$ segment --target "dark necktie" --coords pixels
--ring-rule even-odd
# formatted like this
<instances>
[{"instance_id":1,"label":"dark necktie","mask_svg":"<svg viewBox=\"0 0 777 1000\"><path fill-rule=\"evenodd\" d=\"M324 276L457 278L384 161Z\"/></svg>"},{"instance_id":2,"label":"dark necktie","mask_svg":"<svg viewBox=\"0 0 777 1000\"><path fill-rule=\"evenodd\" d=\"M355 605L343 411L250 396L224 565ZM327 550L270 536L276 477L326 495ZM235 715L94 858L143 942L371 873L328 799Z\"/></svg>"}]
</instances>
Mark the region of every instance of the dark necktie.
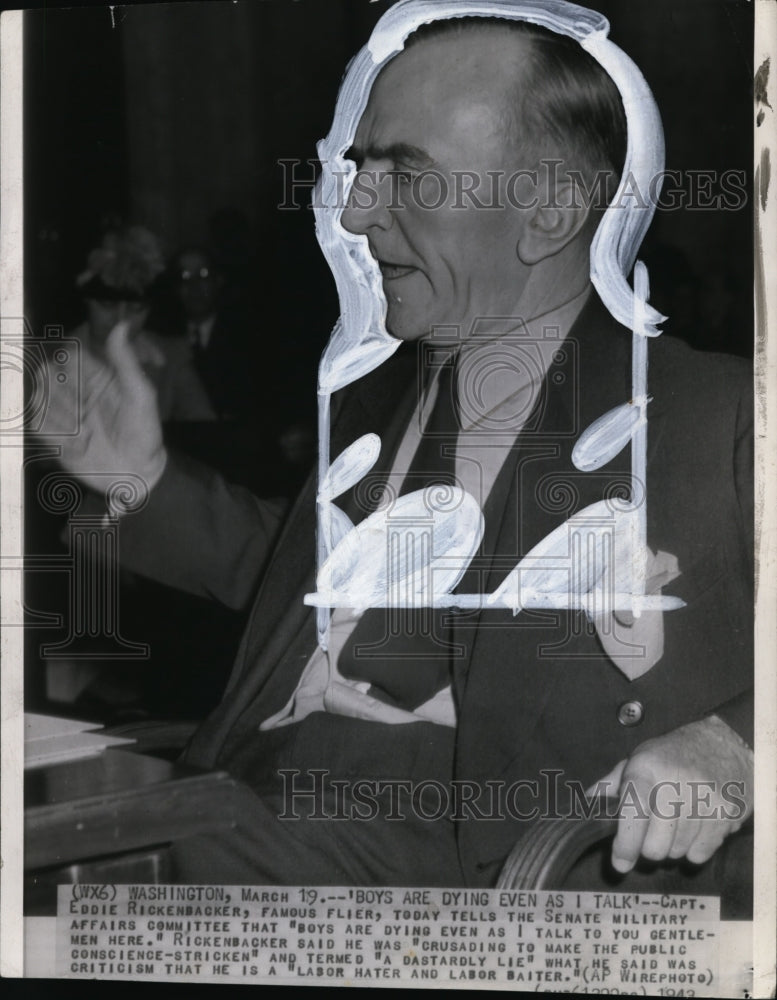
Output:
<instances>
[{"instance_id":1,"label":"dark necktie","mask_svg":"<svg viewBox=\"0 0 777 1000\"><path fill-rule=\"evenodd\" d=\"M451 660L450 626L446 623L451 611L426 607L417 609L399 608L369 608L362 616L343 649L338 660L339 671L344 677L371 682L370 694L407 710L412 710L424 703L449 683ZM455 447L459 423L457 418L455 363L451 360L440 371L437 397L425 430L402 485L402 495L436 484L455 484Z\"/></svg>"}]
</instances>

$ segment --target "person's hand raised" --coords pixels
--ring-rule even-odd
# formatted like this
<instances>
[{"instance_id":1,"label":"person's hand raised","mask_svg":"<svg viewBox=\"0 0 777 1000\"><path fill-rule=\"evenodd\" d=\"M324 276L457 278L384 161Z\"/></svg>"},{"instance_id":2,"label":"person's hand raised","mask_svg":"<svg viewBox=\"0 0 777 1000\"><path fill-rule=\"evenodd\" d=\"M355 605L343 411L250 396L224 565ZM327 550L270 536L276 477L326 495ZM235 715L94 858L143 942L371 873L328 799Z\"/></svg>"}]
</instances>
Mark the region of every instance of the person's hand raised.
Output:
<instances>
[{"instance_id":1,"label":"person's hand raised","mask_svg":"<svg viewBox=\"0 0 777 1000\"><path fill-rule=\"evenodd\" d=\"M117 483L129 475L139 477L149 491L157 483L165 467L166 457L154 386L143 370L130 341L130 324L122 320L110 331L102 358L83 347L80 352L80 366L73 365L64 382L53 383L44 420L39 433L42 438L60 447L59 462L89 488L102 492L111 487L111 476ZM72 434L75 412L78 416L76 435Z\"/></svg>"}]
</instances>

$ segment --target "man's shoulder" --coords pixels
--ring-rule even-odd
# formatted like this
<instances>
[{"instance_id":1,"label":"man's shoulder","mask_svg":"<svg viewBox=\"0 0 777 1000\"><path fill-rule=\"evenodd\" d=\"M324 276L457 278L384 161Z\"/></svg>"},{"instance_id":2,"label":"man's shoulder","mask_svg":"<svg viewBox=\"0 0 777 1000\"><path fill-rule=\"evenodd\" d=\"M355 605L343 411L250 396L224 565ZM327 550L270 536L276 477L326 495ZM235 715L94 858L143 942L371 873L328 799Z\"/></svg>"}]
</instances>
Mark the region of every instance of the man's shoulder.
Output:
<instances>
[{"instance_id":1,"label":"man's shoulder","mask_svg":"<svg viewBox=\"0 0 777 1000\"><path fill-rule=\"evenodd\" d=\"M649 348L650 365L665 377L672 375L679 379L687 378L695 373L702 372L713 378L735 378L744 380L752 377L753 369L751 360L732 354L722 354L715 351L701 351L682 340L669 334L662 334L651 339Z\"/></svg>"},{"instance_id":2,"label":"man's shoulder","mask_svg":"<svg viewBox=\"0 0 777 1000\"><path fill-rule=\"evenodd\" d=\"M651 339L649 353L657 365L667 366L681 375L688 372L703 371L713 376L717 374L744 378L752 374L752 364L750 359L730 354L700 350L691 346L687 342L669 334L663 334Z\"/></svg>"},{"instance_id":3,"label":"man's shoulder","mask_svg":"<svg viewBox=\"0 0 777 1000\"><path fill-rule=\"evenodd\" d=\"M668 335L661 335L650 342L648 353L648 392L655 397L659 392L667 402L672 399L678 404L689 408L698 407L703 411L710 407L720 411L734 407L738 408L752 396L753 363L745 358L727 354L696 350L683 341Z\"/></svg>"}]
</instances>

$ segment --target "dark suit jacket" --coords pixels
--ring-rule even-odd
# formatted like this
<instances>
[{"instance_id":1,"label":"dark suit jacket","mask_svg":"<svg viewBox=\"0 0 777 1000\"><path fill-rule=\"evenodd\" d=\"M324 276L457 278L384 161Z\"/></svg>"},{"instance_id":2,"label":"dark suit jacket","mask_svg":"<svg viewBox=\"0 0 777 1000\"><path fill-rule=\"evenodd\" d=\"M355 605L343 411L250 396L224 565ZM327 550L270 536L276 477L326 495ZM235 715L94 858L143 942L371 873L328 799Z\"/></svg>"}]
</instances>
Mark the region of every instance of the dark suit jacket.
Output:
<instances>
[{"instance_id":1,"label":"dark suit jacket","mask_svg":"<svg viewBox=\"0 0 777 1000\"><path fill-rule=\"evenodd\" d=\"M244 419L253 418L256 395L256 386L251 377L255 351L248 332L251 327L244 316L235 310L229 311L221 309L216 313L207 346L199 352L193 352L193 363L202 382L205 387L214 410L219 418ZM187 324L183 323L180 331L186 336Z\"/></svg>"},{"instance_id":2,"label":"dark suit jacket","mask_svg":"<svg viewBox=\"0 0 777 1000\"><path fill-rule=\"evenodd\" d=\"M588 785L646 740L715 712L752 743L752 550L751 377L746 364L734 358L694 352L682 343L661 336L649 346L648 544L677 556L682 575L666 589L685 600L687 607L664 615L665 651L661 661L632 683L604 655L596 637L578 612L522 613L491 611L456 616L455 635L465 654L454 662L454 688L459 707L455 777L474 781L535 779L543 768ZM315 482L311 478L267 555L279 519L276 513L201 470L182 469L172 461L145 510L122 525L122 554L133 567L237 606L253 600L253 610L224 700L198 732L189 751L190 759L206 766L228 762L231 743L243 720L265 718L281 708L292 694L315 641L312 610L302 604L303 595L314 590ZM489 504L483 551L466 581L479 591L478 571L489 592L537 542L578 509L628 486L629 448L597 473L579 473L571 463L571 450L578 436L595 418L631 397L631 337L595 300L584 309L549 372L539 402L503 468ZM337 403L332 456L368 430L380 433L383 443L376 474L387 468L415 401L415 354L403 347L392 360L363 379ZM460 823L460 858L471 883L487 884L516 840L516 823ZM645 710L640 724L626 727L617 719L620 705L638 700ZM257 590L256 568L268 561Z\"/></svg>"}]
</instances>

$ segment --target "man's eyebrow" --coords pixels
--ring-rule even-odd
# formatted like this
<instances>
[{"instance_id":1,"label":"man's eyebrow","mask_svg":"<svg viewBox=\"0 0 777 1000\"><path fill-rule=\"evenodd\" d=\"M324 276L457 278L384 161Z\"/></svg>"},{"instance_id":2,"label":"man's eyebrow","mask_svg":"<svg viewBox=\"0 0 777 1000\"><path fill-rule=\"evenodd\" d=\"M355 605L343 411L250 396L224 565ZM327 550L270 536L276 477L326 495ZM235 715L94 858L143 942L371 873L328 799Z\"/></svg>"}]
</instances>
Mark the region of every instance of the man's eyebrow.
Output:
<instances>
[{"instance_id":1,"label":"man's eyebrow","mask_svg":"<svg viewBox=\"0 0 777 1000\"><path fill-rule=\"evenodd\" d=\"M396 162L412 164L422 168L428 168L435 165L433 158L424 150L411 144L403 142L398 142L383 146L374 145L363 149L355 144L348 149L344 155L348 159L354 160L357 164L362 162L366 159L382 160L386 159Z\"/></svg>"}]
</instances>

